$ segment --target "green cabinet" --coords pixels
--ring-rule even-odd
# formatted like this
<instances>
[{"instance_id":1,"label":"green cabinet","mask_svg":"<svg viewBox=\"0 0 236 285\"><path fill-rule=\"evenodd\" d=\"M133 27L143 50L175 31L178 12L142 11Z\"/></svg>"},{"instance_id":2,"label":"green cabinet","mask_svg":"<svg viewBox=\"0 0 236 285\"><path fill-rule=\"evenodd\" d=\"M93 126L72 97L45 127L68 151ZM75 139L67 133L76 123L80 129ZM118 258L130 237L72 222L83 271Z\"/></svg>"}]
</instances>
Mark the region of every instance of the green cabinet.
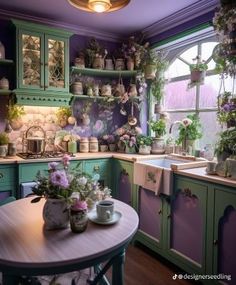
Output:
<instances>
[{"instance_id":1,"label":"green cabinet","mask_svg":"<svg viewBox=\"0 0 236 285\"><path fill-rule=\"evenodd\" d=\"M114 196L118 199L128 204L133 206L135 209L135 201L136 187L133 183L133 163L128 161L120 160L115 160L114 163L114 171L115 175L113 179L114 179L114 186L113 186L115 191Z\"/></svg>"},{"instance_id":2,"label":"green cabinet","mask_svg":"<svg viewBox=\"0 0 236 285\"><path fill-rule=\"evenodd\" d=\"M205 271L206 228L207 212L207 201L208 185L200 181L188 179L187 177L175 176L174 183L174 191L168 204L167 221L167 252L170 260L178 265L181 264L181 267L188 272L203 274Z\"/></svg>"},{"instance_id":3,"label":"green cabinet","mask_svg":"<svg viewBox=\"0 0 236 285\"><path fill-rule=\"evenodd\" d=\"M210 221L213 225L213 230L209 234L209 240L208 247L213 256L213 261L208 259L209 269L212 263L213 269L212 274L220 274L224 273L225 277L223 281L227 284L236 284L236 258L235 260L236 252L236 248L235 244L236 238L236 189L217 185L214 185L212 191L214 195L214 200L212 200L214 207L214 216L208 217L214 219Z\"/></svg>"},{"instance_id":4,"label":"green cabinet","mask_svg":"<svg viewBox=\"0 0 236 285\"><path fill-rule=\"evenodd\" d=\"M9 196L15 196L16 198L16 166L11 164L11 165L6 164L2 164L1 166L0 164L0 200L7 198Z\"/></svg>"},{"instance_id":5,"label":"green cabinet","mask_svg":"<svg viewBox=\"0 0 236 285\"><path fill-rule=\"evenodd\" d=\"M95 159L93 160L84 160L84 165L83 170L93 178L99 181L101 185L111 187L111 167L112 167L110 159Z\"/></svg>"},{"instance_id":6,"label":"green cabinet","mask_svg":"<svg viewBox=\"0 0 236 285\"><path fill-rule=\"evenodd\" d=\"M17 20L13 20L13 22L16 27L16 34L17 58L16 62L17 68L17 88L15 91L18 103L26 105L32 105L53 106L68 105L71 98L69 91L69 38L72 34L70 32L32 23L25 22Z\"/></svg>"}]
</instances>

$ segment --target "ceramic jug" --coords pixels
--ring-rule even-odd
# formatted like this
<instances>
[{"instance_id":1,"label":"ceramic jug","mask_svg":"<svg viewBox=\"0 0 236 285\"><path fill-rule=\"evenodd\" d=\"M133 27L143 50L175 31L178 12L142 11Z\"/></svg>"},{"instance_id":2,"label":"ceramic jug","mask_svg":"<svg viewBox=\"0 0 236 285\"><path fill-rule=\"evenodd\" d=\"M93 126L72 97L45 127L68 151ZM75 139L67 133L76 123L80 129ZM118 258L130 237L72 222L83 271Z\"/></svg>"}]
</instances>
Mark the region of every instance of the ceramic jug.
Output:
<instances>
[{"instance_id":1,"label":"ceramic jug","mask_svg":"<svg viewBox=\"0 0 236 285\"><path fill-rule=\"evenodd\" d=\"M9 87L9 82L7 78L3 77L0 81L0 89L7 89L8 91Z\"/></svg>"},{"instance_id":2,"label":"ceramic jug","mask_svg":"<svg viewBox=\"0 0 236 285\"><path fill-rule=\"evenodd\" d=\"M3 44L2 44L0 40L0 59L5 59L5 48Z\"/></svg>"},{"instance_id":3,"label":"ceramic jug","mask_svg":"<svg viewBox=\"0 0 236 285\"><path fill-rule=\"evenodd\" d=\"M112 59L105 59L105 69L108 70L114 70L114 65Z\"/></svg>"}]
</instances>

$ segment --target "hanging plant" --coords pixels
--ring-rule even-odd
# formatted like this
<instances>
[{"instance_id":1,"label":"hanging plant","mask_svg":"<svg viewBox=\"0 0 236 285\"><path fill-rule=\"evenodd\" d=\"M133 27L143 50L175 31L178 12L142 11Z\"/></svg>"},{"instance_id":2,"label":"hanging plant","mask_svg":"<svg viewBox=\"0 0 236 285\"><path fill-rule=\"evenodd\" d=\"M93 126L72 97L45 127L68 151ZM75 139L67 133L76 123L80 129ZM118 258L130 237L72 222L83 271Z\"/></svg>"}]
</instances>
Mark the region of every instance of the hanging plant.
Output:
<instances>
[{"instance_id":1,"label":"hanging plant","mask_svg":"<svg viewBox=\"0 0 236 285\"><path fill-rule=\"evenodd\" d=\"M21 128L23 125L22 116L26 114L24 108L24 106L16 105L17 104L12 104L10 103L7 107L7 120L8 120L10 125L13 130L17 130Z\"/></svg>"},{"instance_id":2,"label":"hanging plant","mask_svg":"<svg viewBox=\"0 0 236 285\"><path fill-rule=\"evenodd\" d=\"M197 62L189 65L190 71L190 83L188 84L188 88L191 88L199 84L203 84L204 82L205 77L208 67L204 60L200 60L202 59L198 56L192 60Z\"/></svg>"}]
</instances>

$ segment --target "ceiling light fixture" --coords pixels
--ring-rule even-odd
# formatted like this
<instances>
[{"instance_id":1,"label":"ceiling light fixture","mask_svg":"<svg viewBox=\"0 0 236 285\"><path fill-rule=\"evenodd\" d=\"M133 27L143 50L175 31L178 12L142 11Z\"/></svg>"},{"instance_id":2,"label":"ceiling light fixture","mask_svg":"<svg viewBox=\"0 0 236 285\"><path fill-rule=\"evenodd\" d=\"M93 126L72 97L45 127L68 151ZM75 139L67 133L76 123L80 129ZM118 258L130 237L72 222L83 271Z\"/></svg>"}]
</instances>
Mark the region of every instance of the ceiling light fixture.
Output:
<instances>
[{"instance_id":1,"label":"ceiling light fixture","mask_svg":"<svg viewBox=\"0 0 236 285\"><path fill-rule=\"evenodd\" d=\"M101 13L104 12L110 12L118 10L128 5L130 1L131 0L67 0L68 2L76 8L84 11L91 12Z\"/></svg>"}]
</instances>

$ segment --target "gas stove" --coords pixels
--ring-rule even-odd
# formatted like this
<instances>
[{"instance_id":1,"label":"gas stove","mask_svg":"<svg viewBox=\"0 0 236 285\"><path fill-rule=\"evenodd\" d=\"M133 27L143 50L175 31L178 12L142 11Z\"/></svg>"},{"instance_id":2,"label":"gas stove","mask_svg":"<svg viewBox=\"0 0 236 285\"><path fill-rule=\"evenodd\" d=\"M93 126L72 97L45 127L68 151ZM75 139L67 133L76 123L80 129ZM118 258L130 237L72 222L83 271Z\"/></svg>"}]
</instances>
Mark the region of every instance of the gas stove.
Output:
<instances>
[{"instance_id":1,"label":"gas stove","mask_svg":"<svg viewBox=\"0 0 236 285\"><path fill-rule=\"evenodd\" d=\"M62 155L66 154L62 152L46 151L45 152L37 154L35 154L24 152L17 153L17 157L18 156L24 159L41 159L56 158L60 158L64 156Z\"/></svg>"}]
</instances>

